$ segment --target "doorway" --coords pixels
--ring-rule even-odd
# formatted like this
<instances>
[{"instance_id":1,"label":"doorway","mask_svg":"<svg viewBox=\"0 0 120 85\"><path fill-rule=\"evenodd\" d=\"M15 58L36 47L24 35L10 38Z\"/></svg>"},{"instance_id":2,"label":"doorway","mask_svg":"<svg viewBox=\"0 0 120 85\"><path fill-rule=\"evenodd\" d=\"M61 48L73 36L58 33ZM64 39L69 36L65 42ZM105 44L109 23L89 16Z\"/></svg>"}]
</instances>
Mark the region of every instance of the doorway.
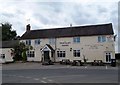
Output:
<instances>
[{"instance_id":1,"label":"doorway","mask_svg":"<svg viewBox=\"0 0 120 85\"><path fill-rule=\"evenodd\" d=\"M44 61L49 61L50 60L49 51L44 51Z\"/></svg>"},{"instance_id":2,"label":"doorway","mask_svg":"<svg viewBox=\"0 0 120 85\"><path fill-rule=\"evenodd\" d=\"M107 52L105 53L106 59L106 63L110 63L111 62L112 54L111 52Z\"/></svg>"}]
</instances>

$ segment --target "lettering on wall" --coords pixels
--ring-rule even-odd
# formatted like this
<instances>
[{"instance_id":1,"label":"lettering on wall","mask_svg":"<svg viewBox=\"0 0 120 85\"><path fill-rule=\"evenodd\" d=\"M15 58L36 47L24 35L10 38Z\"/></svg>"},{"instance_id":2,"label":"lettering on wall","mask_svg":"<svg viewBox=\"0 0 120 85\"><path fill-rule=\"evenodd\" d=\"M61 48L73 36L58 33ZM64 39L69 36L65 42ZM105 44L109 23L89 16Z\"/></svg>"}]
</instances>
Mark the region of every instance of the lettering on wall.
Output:
<instances>
[{"instance_id":1,"label":"lettering on wall","mask_svg":"<svg viewBox=\"0 0 120 85\"><path fill-rule=\"evenodd\" d=\"M63 41L59 43L63 46L70 46L68 45L72 43L67 41Z\"/></svg>"},{"instance_id":2,"label":"lettering on wall","mask_svg":"<svg viewBox=\"0 0 120 85\"><path fill-rule=\"evenodd\" d=\"M93 45L84 45L87 46L90 48L88 49L99 49L100 46L104 46L103 45L95 44Z\"/></svg>"}]
</instances>

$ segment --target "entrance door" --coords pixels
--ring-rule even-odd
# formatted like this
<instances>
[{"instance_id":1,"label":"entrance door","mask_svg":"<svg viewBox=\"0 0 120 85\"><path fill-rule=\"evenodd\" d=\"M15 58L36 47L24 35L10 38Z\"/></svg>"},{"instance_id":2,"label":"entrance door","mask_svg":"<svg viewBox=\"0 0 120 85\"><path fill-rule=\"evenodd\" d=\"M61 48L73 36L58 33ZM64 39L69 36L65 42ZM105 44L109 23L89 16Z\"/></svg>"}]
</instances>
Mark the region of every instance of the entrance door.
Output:
<instances>
[{"instance_id":1,"label":"entrance door","mask_svg":"<svg viewBox=\"0 0 120 85\"><path fill-rule=\"evenodd\" d=\"M106 52L106 63L110 63L111 61L112 53L110 52Z\"/></svg>"},{"instance_id":2,"label":"entrance door","mask_svg":"<svg viewBox=\"0 0 120 85\"><path fill-rule=\"evenodd\" d=\"M49 51L44 51L44 61L49 61L50 60Z\"/></svg>"}]
</instances>

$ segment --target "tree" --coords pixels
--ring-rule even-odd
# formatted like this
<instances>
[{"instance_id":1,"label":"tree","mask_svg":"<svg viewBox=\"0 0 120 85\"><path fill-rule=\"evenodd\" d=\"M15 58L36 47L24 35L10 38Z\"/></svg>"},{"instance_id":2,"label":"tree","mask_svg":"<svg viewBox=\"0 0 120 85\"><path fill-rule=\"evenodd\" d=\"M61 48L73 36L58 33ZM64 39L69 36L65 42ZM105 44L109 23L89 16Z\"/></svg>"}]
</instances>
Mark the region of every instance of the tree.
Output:
<instances>
[{"instance_id":1,"label":"tree","mask_svg":"<svg viewBox=\"0 0 120 85\"><path fill-rule=\"evenodd\" d=\"M21 60L25 62L27 59L26 51L34 49L32 47L32 46L25 45L25 43L24 42L20 42L17 46L14 47L14 59L13 57L14 61L21 61Z\"/></svg>"},{"instance_id":2,"label":"tree","mask_svg":"<svg viewBox=\"0 0 120 85\"><path fill-rule=\"evenodd\" d=\"M14 40L15 39L17 34L16 31L12 30L12 25L10 23L6 22L7 23L1 24L2 26L2 41L10 40Z\"/></svg>"}]
</instances>

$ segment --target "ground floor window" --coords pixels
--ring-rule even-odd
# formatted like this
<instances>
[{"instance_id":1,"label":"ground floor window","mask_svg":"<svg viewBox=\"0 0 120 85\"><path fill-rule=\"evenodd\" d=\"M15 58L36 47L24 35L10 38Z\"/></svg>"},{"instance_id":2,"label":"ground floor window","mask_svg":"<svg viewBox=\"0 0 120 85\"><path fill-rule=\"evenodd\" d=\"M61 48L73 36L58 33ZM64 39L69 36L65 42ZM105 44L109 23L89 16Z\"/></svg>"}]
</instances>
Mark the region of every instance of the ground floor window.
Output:
<instances>
[{"instance_id":1,"label":"ground floor window","mask_svg":"<svg viewBox=\"0 0 120 85\"><path fill-rule=\"evenodd\" d=\"M66 52L64 51L57 51L57 56L60 57L65 57L66 56Z\"/></svg>"},{"instance_id":2,"label":"ground floor window","mask_svg":"<svg viewBox=\"0 0 120 85\"><path fill-rule=\"evenodd\" d=\"M34 51L27 51L27 57L34 57L35 56Z\"/></svg>"},{"instance_id":3,"label":"ground floor window","mask_svg":"<svg viewBox=\"0 0 120 85\"><path fill-rule=\"evenodd\" d=\"M106 54L106 62L110 62L111 60L111 53L109 52L107 53Z\"/></svg>"},{"instance_id":4,"label":"ground floor window","mask_svg":"<svg viewBox=\"0 0 120 85\"><path fill-rule=\"evenodd\" d=\"M73 56L76 57L80 57L80 50L73 50Z\"/></svg>"},{"instance_id":5,"label":"ground floor window","mask_svg":"<svg viewBox=\"0 0 120 85\"><path fill-rule=\"evenodd\" d=\"M5 59L5 54L1 54L0 58Z\"/></svg>"}]
</instances>

